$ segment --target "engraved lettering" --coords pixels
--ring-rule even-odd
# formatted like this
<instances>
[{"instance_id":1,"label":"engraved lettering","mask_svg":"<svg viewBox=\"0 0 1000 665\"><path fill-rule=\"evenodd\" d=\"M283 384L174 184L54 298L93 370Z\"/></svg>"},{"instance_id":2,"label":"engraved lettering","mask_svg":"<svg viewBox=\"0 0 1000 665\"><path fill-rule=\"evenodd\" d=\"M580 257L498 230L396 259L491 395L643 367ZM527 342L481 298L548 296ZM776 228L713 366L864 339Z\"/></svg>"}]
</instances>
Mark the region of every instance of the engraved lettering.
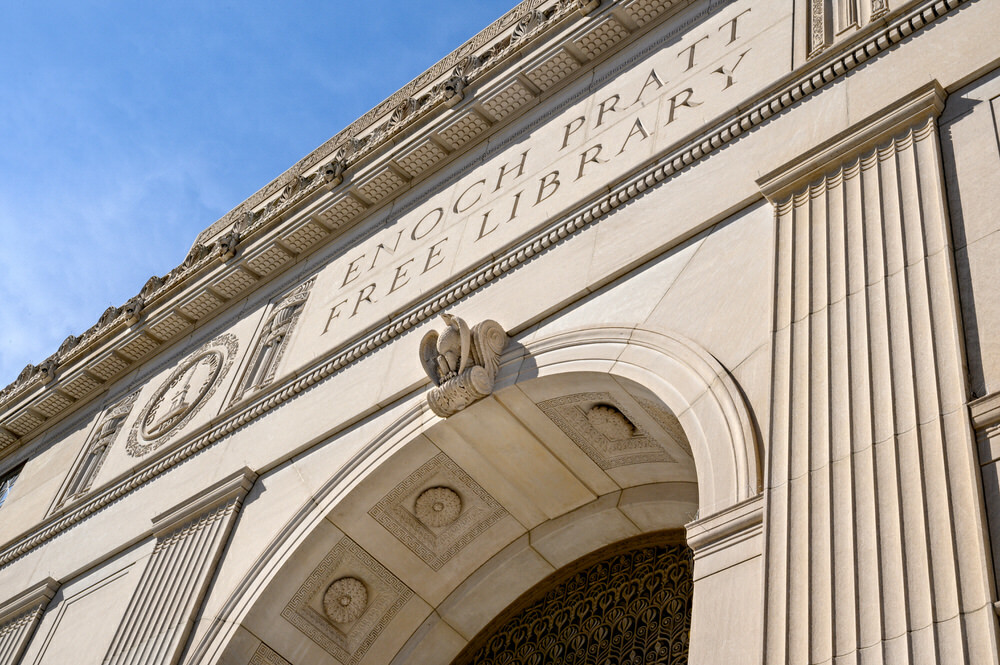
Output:
<instances>
[{"instance_id":1,"label":"engraved lettering","mask_svg":"<svg viewBox=\"0 0 1000 665\"><path fill-rule=\"evenodd\" d=\"M464 206L460 207L462 205L462 201L466 194L475 187L486 184L486 179L482 179L468 186L458 198L453 208L454 213L461 213L478 203L482 196L482 190L477 194L475 199Z\"/></svg>"},{"instance_id":2,"label":"engraved lettering","mask_svg":"<svg viewBox=\"0 0 1000 665\"><path fill-rule=\"evenodd\" d=\"M617 154L622 154L626 149L630 140L637 135L641 136L640 142L649 137L649 133L644 127L640 118L637 117L624 142L623 143L621 148Z\"/></svg>"},{"instance_id":3,"label":"engraved lettering","mask_svg":"<svg viewBox=\"0 0 1000 665\"><path fill-rule=\"evenodd\" d=\"M702 41L709 39L708 34L695 41L690 47L678 54L678 58L686 51L689 55L686 70L687 72L695 66L695 54L696 46Z\"/></svg>"},{"instance_id":4,"label":"engraved lettering","mask_svg":"<svg viewBox=\"0 0 1000 665\"><path fill-rule=\"evenodd\" d=\"M401 237L405 229L401 229L398 234L395 243L391 250L383 243L379 243L376 247L374 257L369 270L374 269L381 251L385 251L391 255L393 255L398 247Z\"/></svg>"},{"instance_id":5,"label":"engraved lettering","mask_svg":"<svg viewBox=\"0 0 1000 665\"><path fill-rule=\"evenodd\" d=\"M403 286L404 286L410 281L406 271L406 266L414 261L414 258L411 258L396 267L395 275L387 295L392 293ZM400 282L400 278L405 278L405 281Z\"/></svg>"},{"instance_id":6,"label":"engraved lettering","mask_svg":"<svg viewBox=\"0 0 1000 665\"><path fill-rule=\"evenodd\" d=\"M430 246L425 266L421 274L423 274L441 264L443 260L439 246L449 239L446 237ZM431 263L435 258L439 258L437 262Z\"/></svg>"},{"instance_id":7,"label":"engraved lettering","mask_svg":"<svg viewBox=\"0 0 1000 665\"><path fill-rule=\"evenodd\" d=\"M323 331L320 335L326 334L332 322L335 318L339 318L340 313L339 308L348 302L346 298L341 301L337 303L331 308L329 316Z\"/></svg>"},{"instance_id":8,"label":"engraved lettering","mask_svg":"<svg viewBox=\"0 0 1000 665\"><path fill-rule=\"evenodd\" d=\"M360 276L360 270L357 264L364 259L366 255L362 254L351 262L348 266L343 283L342 282L341 288L355 280Z\"/></svg>"},{"instance_id":9,"label":"engraved lettering","mask_svg":"<svg viewBox=\"0 0 1000 665\"><path fill-rule=\"evenodd\" d=\"M560 150L567 147L570 135L576 132L585 124L586 120L585 116L579 116L566 125L565 128L564 140Z\"/></svg>"},{"instance_id":10,"label":"engraved lettering","mask_svg":"<svg viewBox=\"0 0 1000 665\"><path fill-rule=\"evenodd\" d=\"M605 113L615 112L616 108L616 104L620 101L620 94L615 94L600 103L597 121L595 125L595 129L601 126ZM606 106L610 103L610 107Z\"/></svg>"},{"instance_id":11,"label":"engraved lettering","mask_svg":"<svg viewBox=\"0 0 1000 665\"><path fill-rule=\"evenodd\" d=\"M738 38L737 27L739 18L745 14L750 13L751 9L748 8L739 14L730 21L719 28L720 31L727 26L731 26L730 37L727 46L732 43Z\"/></svg>"},{"instance_id":12,"label":"engraved lettering","mask_svg":"<svg viewBox=\"0 0 1000 665\"><path fill-rule=\"evenodd\" d=\"M376 283L371 283L362 288L359 292L357 301L354 310L349 318L353 318L357 313L362 302L368 302L372 304L376 302L371 296L376 287Z\"/></svg>"},{"instance_id":13,"label":"engraved lettering","mask_svg":"<svg viewBox=\"0 0 1000 665\"><path fill-rule=\"evenodd\" d=\"M514 197L514 201L512 207L510 215L507 221L509 222L513 220L516 216L519 203L521 195L523 194L523 190L516 193Z\"/></svg>"},{"instance_id":14,"label":"engraved lettering","mask_svg":"<svg viewBox=\"0 0 1000 665\"><path fill-rule=\"evenodd\" d=\"M437 227L444 215L444 209L439 207L432 210L419 220L411 233L411 239L418 240L426 236ZM421 226L427 218L436 213L437 217L428 229L419 235L417 233Z\"/></svg>"},{"instance_id":15,"label":"engraved lettering","mask_svg":"<svg viewBox=\"0 0 1000 665\"><path fill-rule=\"evenodd\" d=\"M671 97L667 123L664 124L669 124L673 122L675 118L675 113L677 108L683 106L691 108L701 105L703 102L693 102L691 99L693 92L692 88L688 88ZM676 100L682 95L686 95L683 101L679 102Z\"/></svg>"},{"instance_id":16,"label":"engraved lettering","mask_svg":"<svg viewBox=\"0 0 1000 665\"><path fill-rule=\"evenodd\" d=\"M494 192L500 189L502 185L504 177L509 174L508 168L509 164L505 164L500 167L500 172ZM517 174L513 177L515 179L523 175L525 165L526 157L529 151L527 150L522 153L520 160L517 166Z\"/></svg>"},{"instance_id":17,"label":"engraved lettering","mask_svg":"<svg viewBox=\"0 0 1000 665\"><path fill-rule=\"evenodd\" d=\"M488 230L486 230L486 226L488 221L489 216L492 210L487 210L483 215L478 235L476 241L480 240L487 235L491 233L499 227L499 224L495 224Z\"/></svg>"},{"instance_id":18,"label":"engraved lettering","mask_svg":"<svg viewBox=\"0 0 1000 665\"><path fill-rule=\"evenodd\" d=\"M575 180L579 180L583 176L585 166L588 162L598 164L609 161L608 159L600 160L599 155L602 149L602 144L597 144L592 146L582 153L578 175Z\"/></svg>"},{"instance_id":19,"label":"engraved lettering","mask_svg":"<svg viewBox=\"0 0 1000 665\"><path fill-rule=\"evenodd\" d=\"M723 90L727 89L734 84L734 72L750 49L748 49L741 54L740 54L735 64L730 68L722 66L718 69L713 71L712 73L717 73L726 76L726 84L723 88Z\"/></svg>"},{"instance_id":20,"label":"engraved lettering","mask_svg":"<svg viewBox=\"0 0 1000 665\"><path fill-rule=\"evenodd\" d=\"M540 184L537 200L534 206L548 198L557 191L560 185L560 181L558 180L559 170L554 170L539 180ZM553 188L547 193L545 193L549 187Z\"/></svg>"},{"instance_id":21,"label":"engraved lettering","mask_svg":"<svg viewBox=\"0 0 1000 665\"><path fill-rule=\"evenodd\" d=\"M656 69L651 69L649 74L633 104L639 101L648 87L655 84L657 90L661 89L664 84L660 79L655 70Z\"/></svg>"}]
</instances>

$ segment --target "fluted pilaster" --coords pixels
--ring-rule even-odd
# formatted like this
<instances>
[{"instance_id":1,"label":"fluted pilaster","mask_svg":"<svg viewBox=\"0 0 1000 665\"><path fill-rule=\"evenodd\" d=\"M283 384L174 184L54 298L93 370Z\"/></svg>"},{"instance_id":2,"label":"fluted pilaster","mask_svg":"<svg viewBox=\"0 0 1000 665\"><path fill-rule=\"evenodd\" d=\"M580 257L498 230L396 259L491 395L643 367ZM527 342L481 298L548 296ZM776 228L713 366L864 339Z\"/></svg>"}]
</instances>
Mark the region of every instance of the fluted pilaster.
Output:
<instances>
[{"instance_id":1,"label":"fluted pilaster","mask_svg":"<svg viewBox=\"0 0 1000 665\"><path fill-rule=\"evenodd\" d=\"M766 663L997 663L973 441L965 409L966 394L957 297L936 124L944 93L934 85L925 87L764 180L762 186L776 209L776 285L771 430L767 472Z\"/></svg>"},{"instance_id":2,"label":"fluted pilaster","mask_svg":"<svg viewBox=\"0 0 1000 665\"><path fill-rule=\"evenodd\" d=\"M176 662L193 623L194 615L206 590L244 497L252 485L255 475L247 469L226 479L211 489L157 519L157 541L123 619L103 660L104 665L158 665Z\"/></svg>"},{"instance_id":3,"label":"fluted pilaster","mask_svg":"<svg viewBox=\"0 0 1000 665\"><path fill-rule=\"evenodd\" d=\"M0 606L0 665L15 665L19 660L30 640L47 605L54 595L59 585L54 579L47 578Z\"/></svg>"}]
</instances>

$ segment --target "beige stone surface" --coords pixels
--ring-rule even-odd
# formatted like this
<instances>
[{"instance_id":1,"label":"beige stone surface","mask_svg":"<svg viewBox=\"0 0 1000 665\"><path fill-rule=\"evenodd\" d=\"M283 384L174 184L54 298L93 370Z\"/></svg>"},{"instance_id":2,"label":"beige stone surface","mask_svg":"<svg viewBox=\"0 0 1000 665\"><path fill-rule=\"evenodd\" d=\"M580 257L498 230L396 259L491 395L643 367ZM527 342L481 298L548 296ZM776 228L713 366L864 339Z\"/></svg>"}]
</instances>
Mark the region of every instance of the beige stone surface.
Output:
<instances>
[{"instance_id":1,"label":"beige stone surface","mask_svg":"<svg viewBox=\"0 0 1000 665\"><path fill-rule=\"evenodd\" d=\"M994 419L986 405L998 379L995 193L999 171L997 3L971 1L920 29L949 3L938 3L896 31L895 15L832 35L833 45L810 60L806 2L679 2L642 27L636 18L660 2L604 2L586 11L544 0L519 29L569 12L516 47L517 54L452 83L465 97L398 130L382 126L391 144L349 155L343 183L326 182L282 211L283 221L243 238L226 264L211 257L150 307L150 331L166 341L133 364L114 360L117 346L138 353L146 319L106 336L57 371L48 396L81 368L107 377L68 417L51 402L23 400L49 420L0 463L29 462L0 514L0 602L48 575L63 582L23 663L97 662L103 657L155 543L153 519L244 467L259 475L207 580L184 661L250 663L265 645L287 663L446 663L522 594L582 556L640 534L684 528L696 560L690 663L998 662L994 603L1000 497ZM491 394L444 419L430 412L419 343L428 330L443 331L442 310L474 324L493 319L511 335ZM161 448L137 458L127 453L128 434L164 383L203 344L228 333L239 342L232 365L202 406ZM267 386L234 404L234 391L275 300L316 278ZM105 407L134 389L141 392L90 492L45 522ZM356 616L323 609L324 592L351 577L369 593ZM741 136L721 147L686 145L743 118ZM760 110L795 67L812 81ZM861 66L841 63L841 47L856 34ZM441 83L460 62L453 60L426 80ZM333 157L316 154L304 181ZM565 85L553 82L559 66L571 71ZM389 105L371 117L381 123L393 113ZM281 206L278 190L261 195Z\"/></svg>"}]
</instances>

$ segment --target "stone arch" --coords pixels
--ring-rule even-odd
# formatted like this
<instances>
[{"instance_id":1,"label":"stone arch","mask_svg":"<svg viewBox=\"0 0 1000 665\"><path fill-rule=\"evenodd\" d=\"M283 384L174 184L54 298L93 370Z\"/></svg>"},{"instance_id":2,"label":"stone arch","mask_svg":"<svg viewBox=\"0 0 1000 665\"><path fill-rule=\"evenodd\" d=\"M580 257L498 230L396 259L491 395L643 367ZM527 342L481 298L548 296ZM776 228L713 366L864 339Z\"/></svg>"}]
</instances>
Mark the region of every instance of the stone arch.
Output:
<instances>
[{"instance_id":1,"label":"stone arch","mask_svg":"<svg viewBox=\"0 0 1000 665\"><path fill-rule=\"evenodd\" d=\"M212 631L193 650L194 662L229 662L233 658L233 632L242 622L257 621L246 629L257 636L285 618L344 663L354 642L386 650L385 663L451 660L456 639L467 641L512 600L561 566L618 540L659 530L687 528L687 541L695 552L696 611L692 625L692 663L699 662L699 644L708 645L719 603L728 601L734 590L698 581L760 554L759 458L750 414L732 378L710 354L683 337L639 328L597 327L526 337L505 351L494 395L443 421L430 414L422 393L409 396L397 408L398 418L365 445L287 525L232 593ZM464 439L471 424L512 413L508 397L523 387L598 377L645 388L676 416L688 436L693 463L691 473L636 481L637 487L606 488L579 474L563 483L555 476L533 505L517 505L517 459L509 469L500 468L506 452L493 458ZM501 516L489 522L491 538L469 539L462 550L443 559L420 553L420 543L408 543L409 553L399 549L408 525L384 517L396 508L390 499L428 482L431 464L454 466L450 481L468 502L480 488L500 507ZM367 583L369 596L385 598L381 628L365 635L312 634L307 615L318 610L290 600L322 596L322 590L302 582L307 577L322 585L355 575ZM395 615L406 614L412 597L432 611L423 624L400 631L382 631ZM760 595L759 573L740 574L740 592L751 602ZM634 520L625 507L627 491L642 497L648 521ZM540 466L558 471L573 466L556 452ZM503 437L515 455L532 443L516 436ZM726 555L730 542L751 543L750 554ZM291 643L278 650L295 663L312 659L308 652L289 654ZM471 620L457 629L441 617L466 617ZM439 589L427 581L437 575L442 581Z\"/></svg>"},{"instance_id":2,"label":"stone arch","mask_svg":"<svg viewBox=\"0 0 1000 665\"><path fill-rule=\"evenodd\" d=\"M649 388L677 415L690 441L698 473L701 516L710 515L758 495L762 481L761 455L752 416L739 388L726 369L702 346L676 333L633 327L600 326L571 329L528 341L507 355L497 383L498 388L527 379L581 371L604 372L633 380Z\"/></svg>"}]
</instances>

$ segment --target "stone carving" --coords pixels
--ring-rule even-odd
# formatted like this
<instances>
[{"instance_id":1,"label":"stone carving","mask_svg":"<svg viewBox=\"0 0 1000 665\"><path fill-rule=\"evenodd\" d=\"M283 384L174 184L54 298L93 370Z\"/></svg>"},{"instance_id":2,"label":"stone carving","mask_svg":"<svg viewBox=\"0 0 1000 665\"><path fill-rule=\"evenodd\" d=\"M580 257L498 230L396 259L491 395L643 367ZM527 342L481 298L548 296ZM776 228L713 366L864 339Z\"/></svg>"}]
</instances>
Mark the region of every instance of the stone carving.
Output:
<instances>
[{"instance_id":1,"label":"stone carving","mask_svg":"<svg viewBox=\"0 0 1000 665\"><path fill-rule=\"evenodd\" d=\"M140 293L146 300L154 293L166 284L166 278L160 277L154 275L147 280L140 292Z\"/></svg>"},{"instance_id":2,"label":"stone carving","mask_svg":"<svg viewBox=\"0 0 1000 665\"><path fill-rule=\"evenodd\" d=\"M117 317L121 313L121 308L111 306L106 309L98 320L97 325L98 328L104 328L110 325Z\"/></svg>"},{"instance_id":3,"label":"stone carving","mask_svg":"<svg viewBox=\"0 0 1000 665\"><path fill-rule=\"evenodd\" d=\"M253 350L246 371L232 400L233 402L270 384L275 375L278 364L288 345L288 341L305 304L316 278L311 278L281 299L267 318Z\"/></svg>"},{"instance_id":4,"label":"stone carving","mask_svg":"<svg viewBox=\"0 0 1000 665\"><path fill-rule=\"evenodd\" d=\"M464 97L464 90L468 83L468 79L457 68L450 78L435 87L435 92L440 95L446 106L450 108L456 106Z\"/></svg>"},{"instance_id":5,"label":"stone carving","mask_svg":"<svg viewBox=\"0 0 1000 665\"><path fill-rule=\"evenodd\" d=\"M234 360L238 344L235 335L227 333L209 342L182 362L159 388L140 414L130 433L126 448L131 456L141 456L162 445L189 421L196 414L215 391Z\"/></svg>"},{"instance_id":6,"label":"stone carving","mask_svg":"<svg viewBox=\"0 0 1000 665\"><path fill-rule=\"evenodd\" d=\"M89 489L100 470L115 439L126 419L130 413L138 397L139 391L135 391L109 408L94 433L91 441L88 445L86 454L79 466L74 473L73 478L67 488L64 500L69 500Z\"/></svg>"},{"instance_id":7,"label":"stone carving","mask_svg":"<svg viewBox=\"0 0 1000 665\"><path fill-rule=\"evenodd\" d=\"M144 306L144 297L140 294L128 300L122 309L128 325L135 325L138 321Z\"/></svg>"},{"instance_id":8,"label":"stone carving","mask_svg":"<svg viewBox=\"0 0 1000 665\"><path fill-rule=\"evenodd\" d=\"M210 254L211 247L208 245L196 243L191 249L180 267L182 271L192 268Z\"/></svg>"},{"instance_id":9,"label":"stone carving","mask_svg":"<svg viewBox=\"0 0 1000 665\"><path fill-rule=\"evenodd\" d=\"M420 521L428 527L437 528L446 526L457 520L461 512L462 505L460 496L451 489L444 487L436 487L425 490L416 499L414 512Z\"/></svg>"},{"instance_id":10,"label":"stone carving","mask_svg":"<svg viewBox=\"0 0 1000 665\"><path fill-rule=\"evenodd\" d=\"M344 166L343 160L335 158L322 168L322 176L323 180L328 186L333 187L340 184L343 180Z\"/></svg>"},{"instance_id":11,"label":"stone carving","mask_svg":"<svg viewBox=\"0 0 1000 665\"><path fill-rule=\"evenodd\" d=\"M58 349L57 355L61 357L66 355L71 351L79 344L80 338L74 335L69 335L62 343Z\"/></svg>"},{"instance_id":12,"label":"stone carving","mask_svg":"<svg viewBox=\"0 0 1000 665\"><path fill-rule=\"evenodd\" d=\"M690 549L680 544L650 546L608 556L569 576L563 575L552 588L501 624L490 625L452 662L456 665L524 665L540 663L661 663L665 665L683 665L688 662L689 638L693 592L693 557Z\"/></svg>"},{"instance_id":13,"label":"stone carving","mask_svg":"<svg viewBox=\"0 0 1000 665\"><path fill-rule=\"evenodd\" d=\"M292 665L272 649L265 644L261 643L251 659L249 665Z\"/></svg>"},{"instance_id":14,"label":"stone carving","mask_svg":"<svg viewBox=\"0 0 1000 665\"><path fill-rule=\"evenodd\" d=\"M464 320L446 313L440 316L448 326L440 335L435 331L429 331L421 341L420 352L425 370L435 385L428 394L428 402L433 412L441 417L447 417L491 394L499 365L499 358L508 341L506 333L498 323L492 320L483 321L470 329Z\"/></svg>"},{"instance_id":15,"label":"stone carving","mask_svg":"<svg viewBox=\"0 0 1000 665\"><path fill-rule=\"evenodd\" d=\"M432 568L437 571L468 544L508 514L503 507L473 479L444 453L439 453L413 472L369 510L369 515Z\"/></svg>"},{"instance_id":16,"label":"stone carving","mask_svg":"<svg viewBox=\"0 0 1000 665\"><path fill-rule=\"evenodd\" d=\"M583 15L587 15L600 6L600 0L576 0L576 5L579 12Z\"/></svg>"},{"instance_id":17,"label":"stone carving","mask_svg":"<svg viewBox=\"0 0 1000 665\"><path fill-rule=\"evenodd\" d=\"M216 252L221 261L227 261L235 256L237 246L241 240L240 227L240 223L236 222L228 233L219 239L216 243Z\"/></svg>"},{"instance_id":18,"label":"stone carving","mask_svg":"<svg viewBox=\"0 0 1000 665\"><path fill-rule=\"evenodd\" d=\"M343 577L333 582L324 594L323 605L326 615L333 621L339 623L347 623L355 621L362 615L368 604L368 597L367 590L363 582L353 577Z\"/></svg>"},{"instance_id":19,"label":"stone carving","mask_svg":"<svg viewBox=\"0 0 1000 665\"><path fill-rule=\"evenodd\" d=\"M603 470L632 464L676 461L659 442L635 424L636 420L609 392L570 394L538 403L538 407Z\"/></svg>"},{"instance_id":20,"label":"stone carving","mask_svg":"<svg viewBox=\"0 0 1000 665\"><path fill-rule=\"evenodd\" d=\"M636 427L619 409L610 405L599 404L592 407L587 411L586 418L595 429L610 440L615 441L630 439L635 435Z\"/></svg>"},{"instance_id":21,"label":"stone carving","mask_svg":"<svg viewBox=\"0 0 1000 665\"><path fill-rule=\"evenodd\" d=\"M383 566L349 538L343 537L310 574L281 612L281 616L344 665L354 665L361 659L402 607L414 593Z\"/></svg>"}]
</instances>

